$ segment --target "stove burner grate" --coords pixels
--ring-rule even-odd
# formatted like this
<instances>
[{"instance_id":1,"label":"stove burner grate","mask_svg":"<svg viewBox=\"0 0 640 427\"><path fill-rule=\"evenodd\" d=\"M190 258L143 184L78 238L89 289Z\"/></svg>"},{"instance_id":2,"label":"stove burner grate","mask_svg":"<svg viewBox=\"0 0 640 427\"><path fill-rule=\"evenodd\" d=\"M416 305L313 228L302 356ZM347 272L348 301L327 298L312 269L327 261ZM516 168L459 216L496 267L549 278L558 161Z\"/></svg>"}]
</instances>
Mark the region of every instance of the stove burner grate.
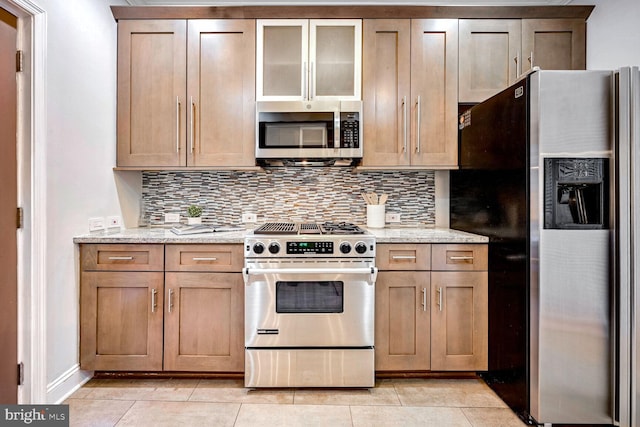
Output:
<instances>
[{"instance_id":1,"label":"stove burner grate","mask_svg":"<svg viewBox=\"0 0 640 427\"><path fill-rule=\"evenodd\" d=\"M341 222L326 222L321 225L321 228L324 234L364 234L365 232L363 229L356 225L351 223Z\"/></svg>"},{"instance_id":2,"label":"stove burner grate","mask_svg":"<svg viewBox=\"0 0 640 427\"><path fill-rule=\"evenodd\" d=\"M298 234L298 224L294 223L266 223L255 230L254 229L254 234Z\"/></svg>"}]
</instances>

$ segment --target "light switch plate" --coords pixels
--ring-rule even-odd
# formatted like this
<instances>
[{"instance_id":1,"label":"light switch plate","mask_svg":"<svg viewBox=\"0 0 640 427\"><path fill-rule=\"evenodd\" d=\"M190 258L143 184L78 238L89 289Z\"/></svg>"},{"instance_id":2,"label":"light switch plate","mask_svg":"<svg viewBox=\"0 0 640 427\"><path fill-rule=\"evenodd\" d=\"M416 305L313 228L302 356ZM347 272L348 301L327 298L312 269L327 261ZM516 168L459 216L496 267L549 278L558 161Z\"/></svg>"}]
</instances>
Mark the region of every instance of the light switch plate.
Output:
<instances>
[{"instance_id":1,"label":"light switch plate","mask_svg":"<svg viewBox=\"0 0 640 427\"><path fill-rule=\"evenodd\" d=\"M105 229L105 218L103 217L92 217L94 218L89 218L88 222L89 226L89 230L90 232L101 231Z\"/></svg>"},{"instance_id":2,"label":"light switch plate","mask_svg":"<svg viewBox=\"0 0 640 427\"><path fill-rule=\"evenodd\" d=\"M400 219L401 214L399 213L386 213L385 218L386 222L389 223L397 223L401 222Z\"/></svg>"},{"instance_id":3,"label":"light switch plate","mask_svg":"<svg viewBox=\"0 0 640 427\"><path fill-rule=\"evenodd\" d=\"M119 216L111 216L107 217L107 227L110 228L121 228L122 222L121 217Z\"/></svg>"},{"instance_id":4,"label":"light switch plate","mask_svg":"<svg viewBox=\"0 0 640 427\"><path fill-rule=\"evenodd\" d=\"M242 222L245 223L253 223L257 222L257 214L253 213L243 213L242 216Z\"/></svg>"},{"instance_id":5,"label":"light switch plate","mask_svg":"<svg viewBox=\"0 0 640 427\"><path fill-rule=\"evenodd\" d=\"M167 223L175 223L180 222L180 214L178 213L165 213L164 216L164 222Z\"/></svg>"}]
</instances>

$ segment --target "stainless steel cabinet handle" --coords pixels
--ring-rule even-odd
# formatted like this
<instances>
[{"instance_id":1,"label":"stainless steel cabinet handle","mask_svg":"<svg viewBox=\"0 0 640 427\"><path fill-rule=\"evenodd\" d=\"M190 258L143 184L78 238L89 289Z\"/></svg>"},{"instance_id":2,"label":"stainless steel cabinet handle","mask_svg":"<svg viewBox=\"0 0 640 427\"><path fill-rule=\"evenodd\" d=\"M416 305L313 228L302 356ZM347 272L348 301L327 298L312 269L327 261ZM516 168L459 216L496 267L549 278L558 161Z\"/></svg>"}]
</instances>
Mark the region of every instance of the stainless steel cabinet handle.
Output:
<instances>
[{"instance_id":1,"label":"stainless steel cabinet handle","mask_svg":"<svg viewBox=\"0 0 640 427\"><path fill-rule=\"evenodd\" d=\"M153 314L156 310L157 306L157 291L154 287L151 292L151 311Z\"/></svg>"},{"instance_id":2,"label":"stainless steel cabinet handle","mask_svg":"<svg viewBox=\"0 0 640 427\"><path fill-rule=\"evenodd\" d=\"M110 260L132 260L135 258L132 256L111 256L107 258Z\"/></svg>"},{"instance_id":3,"label":"stainless steel cabinet handle","mask_svg":"<svg viewBox=\"0 0 640 427\"><path fill-rule=\"evenodd\" d=\"M452 260L472 260L475 258L472 256L450 256L449 259Z\"/></svg>"},{"instance_id":4,"label":"stainless steel cabinet handle","mask_svg":"<svg viewBox=\"0 0 640 427\"><path fill-rule=\"evenodd\" d=\"M403 111L403 152L406 153L407 151L407 139L408 135L407 128L407 98L408 97L404 96L402 101Z\"/></svg>"},{"instance_id":5,"label":"stainless steel cabinet handle","mask_svg":"<svg viewBox=\"0 0 640 427\"><path fill-rule=\"evenodd\" d=\"M534 64L534 54L532 50L530 53L530 57L529 55L528 60L530 64L530 68L532 68Z\"/></svg>"},{"instance_id":6,"label":"stainless steel cabinet handle","mask_svg":"<svg viewBox=\"0 0 640 427\"><path fill-rule=\"evenodd\" d=\"M193 257L192 260L195 261L215 261L218 259L214 257Z\"/></svg>"},{"instance_id":7,"label":"stainless steel cabinet handle","mask_svg":"<svg viewBox=\"0 0 640 427\"><path fill-rule=\"evenodd\" d=\"M309 88L310 94L309 99L311 100L314 98L315 94L314 70L314 62L310 62L309 83Z\"/></svg>"},{"instance_id":8,"label":"stainless steel cabinet handle","mask_svg":"<svg viewBox=\"0 0 640 427\"><path fill-rule=\"evenodd\" d=\"M307 63L303 61L302 81L303 79L303 97L306 101L308 98L308 78Z\"/></svg>"},{"instance_id":9,"label":"stainless steel cabinet handle","mask_svg":"<svg viewBox=\"0 0 640 427\"><path fill-rule=\"evenodd\" d=\"M176 152L179 153L180 149L180 103L178 95L176 98Z\"/></svg>"},{"instance_id":10,"label":"stainless steel cabinet handle","mask_svg":"<svg viewBox=\"0 0 640 427\"><path fill-rule=\"evenodd\" d=\"M442 287L439 287L437 291L438 295L438 304L439 310L441 313L442 309Z\"/></svg>"},{"instance_id":11,"label":"stainless steel cabinet handle","mask_svg":"<svg viewBox=\"0 0 640 427\"><path fill-rule=\"evenodd\" d=\"M423 311L427 311L427 290L428 289L424 288L422 290L422 295L423 299L422 303Z\"/></svg>"},{"instance_id":12,"label":"stainless steel cabinet handle","mask_svg":"<svg viewBox=\"0 0 640 427\"><path fill-rule=\"evenodd\" d=\"M190 97L191 110L190 123L190 151L192 155L194 151L194 118L196 111L196 107L193 101L193 97Z\"/></svg>"},{"instance_id":13,"label":"stainless steel cabinet handle","mask_svg":"<svg viewBox=\"0 0 640 427\"><path fill-rule=\"evenodd\" d=\"M420 153L420 144L421 122L421 98L418 94L416 102L417 111L416 114L417 114L416 135L416 153Z\"/></svg>"},{"instance_id":14,"label":"stainless steel cabinet handle","mask_svg":"<svg viewBox=\"0 0 640 427\"><path fill-rule=\"evenodd\" d=\"M173 289L169 289L168 294L168 312L171 313L173 308Z\"/></svg>"},{"instance_id":15,"label":"stainless steel cabinet handle","mask_svg":"<svg viewBox=\"0 0 640 427\"><path fill-rule=\"evenodd\" d=\"M394 260L401 260L410 259L414 260L418 258L416 256L404 255L395 255L391 257Z\"/></svg>"},{"instance_id":16,"label":"stainless steel cabinet handle","mask_svg":"<svg viewBox=\"0 0 640 427\"><path fill-rule=\"evenodd\" d=\"M516 65L515 70L515 79L516 81L521 74L521 73L520 52L519 51L514 59Z\"/></svg>"}]
</instances>

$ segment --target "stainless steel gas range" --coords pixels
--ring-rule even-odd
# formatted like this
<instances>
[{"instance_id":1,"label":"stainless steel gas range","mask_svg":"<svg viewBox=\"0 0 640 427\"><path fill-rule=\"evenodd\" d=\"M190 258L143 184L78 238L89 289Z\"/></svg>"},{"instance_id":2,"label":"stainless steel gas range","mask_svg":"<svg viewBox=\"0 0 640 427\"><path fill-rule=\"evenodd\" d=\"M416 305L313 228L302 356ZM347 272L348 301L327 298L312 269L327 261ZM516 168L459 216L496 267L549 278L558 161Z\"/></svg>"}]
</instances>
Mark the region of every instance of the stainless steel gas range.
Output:
<instances>
[{"instance_id":1,"label":"stainless steel gas range","mask_svg":"<svg viewBox=\"0 0 640 427\"><path fill-rule=\"evenodd\" d=\"M355 225L340 223L267 223L245 238L245 265L243 270L245 285L245 387L374 387L374 304L377 269L375 265L375 237Z\"/></svg>"}]
</instances>

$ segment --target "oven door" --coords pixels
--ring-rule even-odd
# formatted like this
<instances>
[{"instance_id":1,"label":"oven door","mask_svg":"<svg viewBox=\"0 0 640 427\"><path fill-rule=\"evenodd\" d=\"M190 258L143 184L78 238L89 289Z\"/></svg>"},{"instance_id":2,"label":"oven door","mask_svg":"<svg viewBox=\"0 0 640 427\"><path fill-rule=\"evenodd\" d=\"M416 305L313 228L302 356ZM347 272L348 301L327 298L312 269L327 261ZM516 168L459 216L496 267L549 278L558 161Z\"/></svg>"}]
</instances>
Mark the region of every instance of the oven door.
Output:
<instances>
[{"instance_id":1,"label":"oven door","mask_svg":"<svg viewBox=\"0 0 640 427\"><path fill-rule=\"evenodd\" d=\"M250 348L289 348L374 347L374 314L375 278L377 271L372 262L307 261L301 262L247 262L244 269L245 281L245 347Z\"/></svg>"}]
</instances>

